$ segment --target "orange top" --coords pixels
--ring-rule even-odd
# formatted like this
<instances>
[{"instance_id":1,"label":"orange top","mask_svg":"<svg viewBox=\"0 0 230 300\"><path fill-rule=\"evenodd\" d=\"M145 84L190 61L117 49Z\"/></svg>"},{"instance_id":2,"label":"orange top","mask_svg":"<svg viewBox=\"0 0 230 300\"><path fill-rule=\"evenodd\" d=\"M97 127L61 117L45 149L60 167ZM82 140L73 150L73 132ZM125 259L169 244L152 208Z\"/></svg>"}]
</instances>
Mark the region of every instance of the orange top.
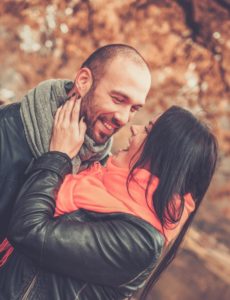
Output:
<instances>
[{"instance_id":1,"label":"orange top","mask_svg":"<svg viewBox=\"0 0 230 300\"><path fill-rule=\"evenodd\" d=\"M130 181L129 188L130 196L127 190L126 181L130 169L117 167L113 164L112 157L110 157L105 168L99 162L95 162L91 167L77 174L70 174L66 176L57 196L56 203L56 207L55 216L74 211L78 209L84 209L96 212L105 213L113 213L118 212L131 214L145 220L162 233L166 237L166 244L173 239L178 233L191 212L195 209L195 204L190 193L185 196L185 204L182 216L178 223L163 229L154 211L152 203L152 194L156 189L159 181L158 177L154 177L149 189L146 201L145 193L148 181L151 175L146 169L137 169L134 174L134 179ZM180 200L179 197L175 199L179 205Z\"/></svg>"}]
</instances>

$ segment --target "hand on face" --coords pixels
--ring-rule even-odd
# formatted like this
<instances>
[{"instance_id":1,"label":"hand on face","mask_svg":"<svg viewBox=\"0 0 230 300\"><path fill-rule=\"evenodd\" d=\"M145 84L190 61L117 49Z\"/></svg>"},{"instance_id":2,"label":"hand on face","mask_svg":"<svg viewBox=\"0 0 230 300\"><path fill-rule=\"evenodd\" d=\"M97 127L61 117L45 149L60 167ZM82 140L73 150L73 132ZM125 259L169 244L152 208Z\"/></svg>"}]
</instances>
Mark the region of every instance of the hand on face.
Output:
<instances>
[{"instance_id":1,"label":"hand on face","mask_svg":"<svg viewBox=\"0 0 230 300\"><path fill-rule=\"evenodd\" d=\"M82 117L80 121L79 120L81 99L77 99L76 96L72 96L70 100L66 101L66 103L57 110L54 120L53 130L51 139L50 144L50 151L57 151L65 153L72 159L79 151L84 141L84 138L87 127L85 122Z\"/></svg>"}]
</instances>

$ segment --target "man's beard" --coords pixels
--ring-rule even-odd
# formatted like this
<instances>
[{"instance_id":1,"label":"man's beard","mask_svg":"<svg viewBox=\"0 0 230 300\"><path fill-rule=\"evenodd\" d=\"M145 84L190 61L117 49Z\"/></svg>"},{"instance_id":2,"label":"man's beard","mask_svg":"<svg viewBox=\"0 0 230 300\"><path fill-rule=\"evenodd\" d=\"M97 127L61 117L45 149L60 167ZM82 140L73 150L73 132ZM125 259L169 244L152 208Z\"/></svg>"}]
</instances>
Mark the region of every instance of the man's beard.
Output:
<instances>
[{"instance_id":1,"label":"man's beard","mask_svg":"<svg viewBox=\"0 0 230 300\"><path fill-rule=\"evenodd\" d=\"M94 133L94 127L97 120L97 117L95 117L95 113L93 109L94 95L95 88L96 87L92 86L86 95L82 97L82 102L80 115L85 118L85 121L87 125L87 130L86 132L89 137L93 139L96 144L103 144L111 137L109 136L104 136L103 141L104 142L98 142L96 137Z\"/></svg>"},{"instance_id":2,"label":"man's beard","mask_svg":"<svg viewBox=\"0 0 230 300\"><path fill-rule=\"evenodd\" d=\"M93 85L88 92L83 98L82 96L82 102L80 115L85 118L85 121L87 125L87 132L86 130L87 135L93 139L96 144L103 144L107 142L107 141L120 127L116 120L115 119L109 120L108 120L108 116L103 115L96 115L97 106L93 105L94 101L94 93L95 89ZM101 132L100 133L100 141L98 141L98 139L95 134L95 125L97 121L99 121L103 122L104 120L106 121L107 120L112 123L117 126L117 127L111 135L106 135L105 133Z\"/></svg>"}]
</instances>

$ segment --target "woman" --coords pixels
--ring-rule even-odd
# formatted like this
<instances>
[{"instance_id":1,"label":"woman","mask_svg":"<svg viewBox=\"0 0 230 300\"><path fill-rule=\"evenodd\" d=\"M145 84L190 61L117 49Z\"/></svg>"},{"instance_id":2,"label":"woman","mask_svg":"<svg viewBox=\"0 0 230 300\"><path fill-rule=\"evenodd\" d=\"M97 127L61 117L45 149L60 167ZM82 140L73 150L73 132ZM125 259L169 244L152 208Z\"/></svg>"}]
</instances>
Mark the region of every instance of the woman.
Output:
<instances>
[{"instance_id":1,"label":"woman","mask_svg":"<svg viewBox=\"0 0 230 300\"><path fill-rule=\"evenodd\" d=\"M170 249L163 257L152 277L154 282L173 257L210 183L215 167L217 151L215 139L208 129L197 120L187 111L177 107L172 107L159 117L157 121L137 134L133 127L129 150L121 152L111 159L107 168L111 175L115 171L115 177L102 176L99 181L106 187L106 194L101 193L103 201L98 201L97 195L92 195L90 185L98 179L98 173L94 174L84 187L89 189L89 198L84 190L76 197L78 177L70 176L70 181L75 182L73 193L74 205L67 210L79 208L72 213L53 218L56 195L65 175L70 172L71 166L70 158L80 149L86 127L82 119L78 125L78 117L71 114L73 107L78 104L71 101L59 110L55 119L55 127L50 147L52 151L41 156L31 168L28 179L23 187L17 200L9 232L9 239L16 249L0 270L0 293L4 299L123 299L132 295L134 291L141 287L157 263L163 247L172 242ZM68 190L69 184L66 178L57 198L59 209L66 210L66 203L70 202L66 195L71 196ZM92 175L90 170L84 174L79 174L83 183ZM105 184L108 179L113 181L114 185ZM105 201L110 195L114 201ZM65 128L60 128L60 124L65 124ZM104 191L101 185L99 191ZM126 195L124 185L127 190Z\"/></svg>"}]
</instances>

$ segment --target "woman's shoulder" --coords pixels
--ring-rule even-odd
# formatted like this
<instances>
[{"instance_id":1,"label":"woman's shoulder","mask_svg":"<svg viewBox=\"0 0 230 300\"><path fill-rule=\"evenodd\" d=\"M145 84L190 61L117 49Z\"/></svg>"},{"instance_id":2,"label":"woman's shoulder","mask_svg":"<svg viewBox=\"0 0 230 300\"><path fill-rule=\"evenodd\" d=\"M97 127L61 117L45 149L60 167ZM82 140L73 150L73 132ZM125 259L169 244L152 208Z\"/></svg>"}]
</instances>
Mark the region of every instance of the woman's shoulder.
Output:
<instances>
[{"instance_id":1,"label":"woman's shoulder","mask_svg":"<svg viewBox=\"0 0 230 300\"><path fill-rule=\"evenodd\" d=\"M120 219L125 221L129 223L131 228L133 228L137 229L132 232L134 233L136 233L139 232L144 234L140 236L142 237L142 238L147 240L151 243L157 243L160 245L159 246L164 244L164 236L160 230L145 220L141 218L140 217L125 213L121 213L123 214L120 214Z\"/></svg>"},{"instance_id":2,"label":"woman's shoulder","mask_svg":"<svg viewBox=\"0 0 230 300\"><path fill-rule=\"evenodd\" d=\"M142 263L148 265L156 262L162 251L165 243L165 239L163 234L156 228L151 224L139 217L126 213L97 213L81 209L77 212L73 213L73 217L82 218L82 220L89 222L95 222L95 226L99 222L104 224L101 234L106 235L109 240L115 236L118 243L124 243L124 246L134 250L130 251L130 255L140 259Z\"/></svg>"}]
</instances>

